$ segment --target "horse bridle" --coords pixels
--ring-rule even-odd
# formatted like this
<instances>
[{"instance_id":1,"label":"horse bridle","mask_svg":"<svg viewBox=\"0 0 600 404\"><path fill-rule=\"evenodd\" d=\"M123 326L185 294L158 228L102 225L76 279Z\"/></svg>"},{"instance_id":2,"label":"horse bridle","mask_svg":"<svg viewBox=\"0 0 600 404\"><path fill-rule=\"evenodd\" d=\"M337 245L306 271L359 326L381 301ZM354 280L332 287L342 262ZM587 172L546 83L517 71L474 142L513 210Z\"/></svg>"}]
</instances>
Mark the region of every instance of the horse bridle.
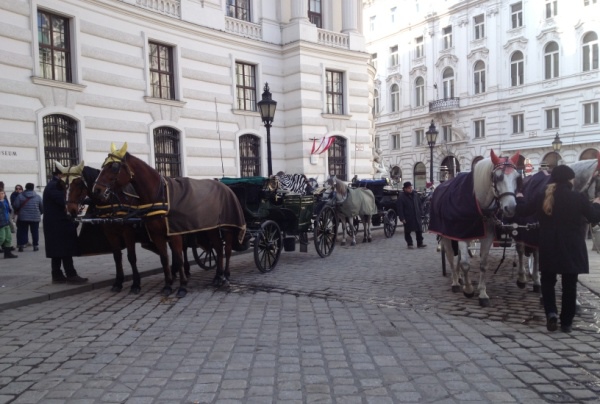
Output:
<instances>
[{"instance_id":1,"label":"horse bridle","mask_svg":"<svg viewBox=\"0 0 600 404\"><path fill-rule=\"evenodd\" d=\"M492 171L491 176L494 191L495 199L498 203L503 197L510 196L517 198L515 192L507 192L499 193L497 186L498 182L503 180L505 172L508 168L513 168L517 173L517 167L508 159L505 161L495 165ZM502 173L498 176L496 175L496 171L501 169Z\"/></svg>"},{"instance_id":2,"label":"horse bridle","mask_svg":"<svg viewBox=\"0 0 600 404\"><path fill-rule=\"evenodd\" d=\"M109 195L113 193L112 189L117 181L119 172L120 172L122 167L125 167L129 176L129 183L133 180L134 176L133 172L129 166L126 161L126 155L122 157L115 155L117 154L110 153L101 167L103 168L109 164L112 164L111 170L116 172L115 178L111 182L110 184L106 184L98 181L99 175L96 179L92 188L92 189L97 185L105 187L104 196L106 200ZM114 164L118 165L118 168L115 168Z\"/></svg>"}]
</instances>

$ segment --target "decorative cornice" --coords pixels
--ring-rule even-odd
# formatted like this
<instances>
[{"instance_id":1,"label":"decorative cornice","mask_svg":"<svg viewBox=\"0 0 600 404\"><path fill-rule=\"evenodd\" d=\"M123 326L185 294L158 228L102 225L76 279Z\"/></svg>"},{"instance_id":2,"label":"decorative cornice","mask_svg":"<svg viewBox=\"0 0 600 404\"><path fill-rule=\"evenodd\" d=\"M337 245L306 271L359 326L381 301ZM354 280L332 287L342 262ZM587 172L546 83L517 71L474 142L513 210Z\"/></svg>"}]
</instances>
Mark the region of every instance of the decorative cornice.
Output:
<instances>
[{"instance_id":1,"label":"decorative cornice","mask_svg":"<svg viewBox=\"0 0 600 404\"><path fill-rule=\"evenodd\" d=\"M486 12L487 17L491 17L499 13L498 8L499 7L490 7Z\"/></svg>"},{"instance_id":2,"label":"decorative cornice","mask_svg":"<svg viewBox=\"0 0 600 404\"><path fill-rule=\"evenodd\" d=\"M458 58L454 55L450 54L445 54L440 57L436 63L437 68L449 66L456 67L458 62Z\"/></svg>"},{"instance_id":3,"label":"decorative cornice","mask_svg":"<svg viewBox=\"0 0 600 404\"><path fill-rule=\"evenodd\" d=\"M508 51L509 51L516 48L521 50L525 50L527 45L528 41L527 39L521 36L521 37L514 38L510 40L504 45L504 49Z\"/></svg>"},{"instance_id":4,"label":"decorative cornice","mask_svg":"<svg viewBox=\"0 0 600 404\"><path fill-rule=\"evenodd\" d=\"M547 28L541 31L536 37L537 40L541 43L547 42L547 41L551 39L557 41L561 40L560 39L560 34L558 31L557 27L553 26L554 27Z\"/></svg>"},{"instance_id":5,"label":"decorative cornice","mask_svg":"<svg viewBox=\"0 0 600 404\"><path fill-rule=\"evenodd\" d=\"M409 76L412 77L423 75L426 75L427 69L427 67L423 65L415 67L409 72Z\"/></svg>"},{"instance_id":6,"label":"decorative cornice","mask_svg":"<svg viewBox=\"0 0 600 404\"><path fill-rule=\"evenodd\" d=\"M468 54L467 59L481 59L488 60L489 54L489 49L488 49L484 47L482 48L474 49Z\"/></svg>"}]
</instances>

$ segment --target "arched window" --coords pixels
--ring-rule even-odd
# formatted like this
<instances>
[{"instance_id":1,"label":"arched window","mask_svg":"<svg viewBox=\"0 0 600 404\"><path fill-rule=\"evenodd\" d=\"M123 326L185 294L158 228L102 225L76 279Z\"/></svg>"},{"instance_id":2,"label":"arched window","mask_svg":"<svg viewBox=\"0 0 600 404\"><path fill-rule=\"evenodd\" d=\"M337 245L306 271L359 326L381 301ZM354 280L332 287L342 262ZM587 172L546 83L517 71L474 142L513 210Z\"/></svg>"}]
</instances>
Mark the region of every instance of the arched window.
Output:
<instances>
[{"instance_id":1,"label":"arched window","mask_svg":"<svg viewBox=\"0 0 600 404\"><path fill-rule=\"evenodd\" d=\"M395 183L401 183L402 181L402 171L400 167L396 165L397 166L392 167L391 171L390 172L390 176Z\"/></svg>"},{"instance_id":2,"label":"arched window","mask_svg":"<svg viewBox=\"0 0 600 404\"><path fill-rule=\"evenodd\" d=\"M347 143L346 139L338 136L334 136L334 141L328 150L328 166L330 175L335 175L339 179L344 181L348 181L347 162Z\"/></svg>"},{"instance_id":3,"label":"arched window","mask_svg":"<svg viewBox=\"0 0 600 404\"><path fill-rule=\"evenodd\" d=\"M599 151L595 149L586 149L581 155L580 160L586 160L597 159L599 154Z\"/></svg>"},{"instance_id":4,"label":"arched window","mask_svg":"<svg viewBox=\"0 0 600 404\"><path fill-rule=\"evenodd\" d=\"M181 170L180 145L180 134L176 129L169 127L159 127L154 130L155 168L161 175L168 177L178 177L182 175Z\"/></svg>"},{"instance_id":5,"label":"arched window","mask_svg":"<svg viewBox=\"0 0 600 404\"><path fill-rule=\"evenodd\" d=\"M72 166L76 166L80 163L77 126L77 121L65 115L49 115L43 118L43 129L46 178L47 182L51 180L54 169L54 161L58 161L65 167Z\"/></svg>"},{"instance_id":6,"label":"arched window","mask_svg":"<svg viewBox=\"0 0 600 404\"><path fill-rule=\"evenodd\" d=\"M240 176L243 177L261 176L261 138L251 134L247 134L240 136L239 141L240 171Z\"/></svg>"},{"instance_id":7,"label":"arched window","mask_svg":"<svg viewBox=\"0 0 600 404\"><path fill-rule=\"evenodd\" d=\"M559 164L562 159L562 157L556 152L549 152L543 159L541 165L541 167L547 167L550 171Z\"/></svg>"},{"instance_id":8,"label":"arched window","mask_svg":"<svg viewBox=\"0 0 600 404\"><path fill-rule=\"evenodd\" d=\"M373 110L372 112L374 117L379 115L379 105L380 103L379 92L376 88L374 91L374 95Z\"/></svg>"},{"instance_id":9,"label":"arched window","mask_svg":"<svg viewBox=\"0 0 600 404\"><path fill-rule=\"evenodd\" d=\"M444 70L443 75L443 93L444 99L454 98L454 76L453 69L449 67Z\"/></svg>"},{"instance_id":10,"label":"arched window","mask_svg":"<svg viewBox=\"0 0 600 404\"><path fill-rule=\"evenodd\" d=\"M426 186L427 178L427 172L425 164L421 162L415 163L413 175L414 181L413 188L416 190L424 190Z\"/></svg>"},{"instance_id":11,"label":"arched window","mask_svg":"<svg viewBox=\"0 0 600 404\"><path fill-rule=\"evenodd\" d=\"M419 107L424 105L424 94L425 90L424 81L423 77L418 77L415 81L415 104L418 108Z\"/></svg>"},{"instance_id":12,"label":"arched window","mask_svg":"<svg viewBox=\"0 0 600 404\"><path fill-rule=\"evenodd\" d=\"M471 164L471 171L474 171L474 168L477 163L482 160L483 160L483 156L478 156L474 158Z\"/></svg>"},{"instance_id":13,"label":"arched window","mask_svg":"<svg viewBox=\"0 0 600 404\"><path fill-rule=\"evenodd\" d=\"M588 32L583 38L582 54L583 58L583 71L597 70L599 67L599 58L598 39L598 35L594 32Z\"/></svg>"},{"instance_id":14,"label":"arched window","mask_svg":"<svg viewBox=\"0 0 600 404\"><path fill-rule=\"evenodd\" d=\"M544 64L544 69L545 79L550 79L555 78L559 76L559 45L555 42L550 42L545 46L544 53L545 57Z\"/></svg>"},{"instance_id":15,"label":"arched window","mask_svg":"<svg viewBox=\"0 0 600 404\"><path fill-rule=\"evenodd\" d=\"M390 89L391 101L390 99L391 105L391 112L398 112L399 110L400 96L399 87L397 84L393 84Z\"/></svg>"},{"instance_id":16,"label":"arched window","mask_svg":"<svg viewBox=\"0 0 600 404\"><path fill-rule=\"evenodd\" d=\"M477 94L483 93L486 91L485 78L485 63L482 61L477 61L474 67L474 93Z\"/></svg>"},{"instance_id":17,"label":"arched window","mask_svg":"<svg viewBox=\"0 0 600 404\"><path fill-rule=\"evenodd\" d=\"M453 178L457 175L456 174L460 172L460 166L458 160L455 156L451 155L445 158L442 162L441 167L445 167L447 170L447 175L446 179L448 180ZM440 172L442 171L440 168Z\"/></svg>"},{"instance_id":18,"label":"arched window","mask_svg":"<svg viewBox=\"0 0 600 404\"><path fill-rule=\"evenodd\" d=\"M511 87L519 86L524 84L524 67L523 52L517 51L512 55L511 60Z\"/></svg>"}]
</instances>

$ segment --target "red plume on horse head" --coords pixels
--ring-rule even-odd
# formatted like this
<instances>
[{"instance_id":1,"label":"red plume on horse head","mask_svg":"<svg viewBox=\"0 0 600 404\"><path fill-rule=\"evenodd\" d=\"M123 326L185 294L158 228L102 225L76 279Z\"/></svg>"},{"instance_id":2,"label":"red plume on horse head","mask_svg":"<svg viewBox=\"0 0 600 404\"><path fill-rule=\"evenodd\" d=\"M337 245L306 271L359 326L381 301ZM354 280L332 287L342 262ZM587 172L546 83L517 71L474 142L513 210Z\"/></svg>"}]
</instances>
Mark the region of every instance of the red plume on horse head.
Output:
<instances>
[{"instance_id":1,"label":"red plume on horse head","mask_svg":"<svg viewBox=\"0 0 600 404\"><path fill-rule=\"evenodd\" d=\"M497 156L491 148L490 154L491 160L494 165L495 166L504 163L504 162L501 157ZM516 166L518 162L520 154L518 151L509 159L511 163Z\"/></svg>"}]
</instances>

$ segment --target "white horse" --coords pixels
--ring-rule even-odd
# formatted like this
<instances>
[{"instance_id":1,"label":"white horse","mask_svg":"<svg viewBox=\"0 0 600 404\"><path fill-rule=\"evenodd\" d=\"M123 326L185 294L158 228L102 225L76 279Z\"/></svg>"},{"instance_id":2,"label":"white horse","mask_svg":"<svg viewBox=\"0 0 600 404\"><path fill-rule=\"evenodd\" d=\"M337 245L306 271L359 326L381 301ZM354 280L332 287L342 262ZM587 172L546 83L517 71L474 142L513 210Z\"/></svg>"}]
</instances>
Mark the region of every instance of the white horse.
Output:
<instances>
[{"instance_id":1,"label":"white horse","mask_svg":"<svg viewBox=\"0 0 600 404\"><path fill-rule=\"evenodd\" d=\"M474 296L474 291L469 274L470 266L468 250L468 238L452 233L453 227L472 224L482 233L471 238L480 240L480 273L478 286L479 294L479 304L485 308L490 304L486 289L486 282L489 252L495 237L496 214L500 214L504 217L511 217L515 214L517 185L520 175L516 167L519 156L519 152L510 158L496 156L492 149L490 158L479 161L475 166L472 173L462 174L461 179L455 178L442 184L434 191L431 203L431 218L429 230L442 236L440 241L445 251L446 258L452 270L452 292L460 292L459 271L459 265L462 271L463 287L463 294L469 298ZM472 185L473 194L459 196L457 186L462 184ZM467 210L468 220L461 212L455 226L452 208L462 208ZM453 239L458 240L459 254L459 263L455 262L454 251L452 245ZM476 202L463 204L463 202L472 200L474 198ZM461 203L464 206L453 206ZM450 198L444 200L444 195Z\"/></svg>"},{"instance_id":2,"label":"white horse","mask_svg":"<svg viewBox=\"0 0 600 404\"><path fill-rule=\"evenodd\" d=\"M352 238L351 246L356 246L356 232L352 223L354 216L360 216L364 227L364 235L363 242L371 242L371 217L377 213L377 208L374 195L372 191L366 188L349 188L344 182L337 179L336 176L331 176L326 182L327 190L336 206L336 211L338 218L342 225L342 245L346 245L346 238L347 228L350 233Z\"/></svg>"}]
</instances>

